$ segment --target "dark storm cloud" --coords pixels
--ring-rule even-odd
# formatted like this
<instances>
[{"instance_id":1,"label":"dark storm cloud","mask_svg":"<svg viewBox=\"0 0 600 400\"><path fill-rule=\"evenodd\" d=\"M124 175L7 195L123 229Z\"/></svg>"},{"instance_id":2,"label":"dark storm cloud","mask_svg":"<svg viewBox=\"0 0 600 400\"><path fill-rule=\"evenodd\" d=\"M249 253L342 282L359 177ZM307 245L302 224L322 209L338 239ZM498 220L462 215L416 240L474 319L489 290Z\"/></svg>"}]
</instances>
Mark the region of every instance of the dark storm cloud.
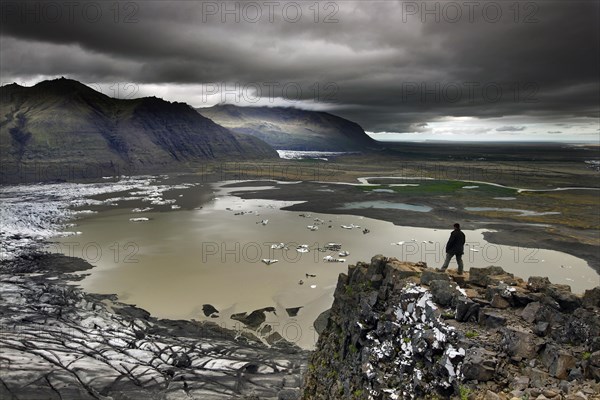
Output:
<instances>
[{"instance_id":1,"label":"dark storm cloud","mask_svg":"<svg viewBox=\"0 0 600 400\"><path fill-rule=\"evenodd\" d=\"M496 131L503 132L517 132L525 130L525 127L523 126L518 126L520 127L514 126L504 126L502 127L496 128Z\"/></svg>"},{"instance_id":2,"label":"dark storm cloud","mask_svg":"<svg viewBox=\"0 0 600 400\"><path fill-rule=\"evenodd\" d=\"M40 76L65 75L87 82L132 82L151 84L206 84L227 82L251 86L298 84L302 89L300 99L334 102L338 105L335 113L359 122L369 131L417 131L422 124L442 116L492 118L515 115L523 115L554 119L565 117L597 117L599 108L599 36L598 2L592 1L480 1L475 9L469 9L464 1L436 1L320 2L318 16L312 2L298 2L302 16L295 23L296 7L284 2L275 2L272 9L264 2L225 2L176 1L124 2L41 2L3 1L1 11L2 81ZM221 10L239 12L239 23L231 13L223 24ZM256 9L261 17L253 23Z\"/></svg>"}]
</instances>

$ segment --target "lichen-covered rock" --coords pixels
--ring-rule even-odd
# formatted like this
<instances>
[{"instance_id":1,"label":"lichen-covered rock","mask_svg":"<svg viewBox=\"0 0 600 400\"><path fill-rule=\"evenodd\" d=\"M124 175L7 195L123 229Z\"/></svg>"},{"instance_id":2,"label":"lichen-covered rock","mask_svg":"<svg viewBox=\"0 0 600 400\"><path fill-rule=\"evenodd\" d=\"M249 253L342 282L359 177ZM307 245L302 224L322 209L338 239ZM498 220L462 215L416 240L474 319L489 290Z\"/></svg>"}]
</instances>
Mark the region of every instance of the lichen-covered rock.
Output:
<instances>
[{"instance_id":1,"label":"lichen-covered rock","mask_svg":"<svg viewBox=\"0 0 600 400\"><path fill-rule=\"evenodd\" d=\"M579 308L572 312L564 314L553 310L551 327L552 329L551 335L558 343L572 343L581 344L587 346L591 346L592 351L599 350L594 347L600 345L597 340L600 336L600 314L597 310L595 311L584 308Z\"/></svg>"},{"instance_id":2,"label":"lichen-covered rock","mask_svg":"<svg viewBox=\"0 0 600 400\"><path fill-rule=\"evenodd\" d=\"M305 383L304 400L323 399L399 399L467 397L471 399L500 398L559 398L561 394L586 393L595 388L588 379L600 379L600 310L593 306L586 308L578 295L571 293L569 286L553 284L546 278L531 278L528 287L521 279L508 274L499 267L475 268L458 283L454 276L429 269L424 266L376 256L370 264L360 263L349 267L348 276L340 275L327 328L320 335L316 350L312 355Z\"/></svg>"},{"instance_id":3,"label":"lichen-covered rock","mask_svg":"<svg viewBox=\"0 0 600 400\"><path fill-rule=\"evenodd\" d=\"M317 345L318 350L311 357L305 382L304 399L373 398L422 398L426 396L446 397L455 392L462 377L461 366L466 350L459 346L459 336L455 329L445 323L431 293L427 289L404 280L423 267L388 260L383 271L385 285L374 291L370 284L370 274L378 275L380 266L349 267L348 284L337 288L328 326L320 336ZM378 257L371 262L380 265L382 258ZM380 295L383 290L388 295L382 300ZM398 282L404 282L402 288L398 291Z\"/></svg>"}]
</instances>

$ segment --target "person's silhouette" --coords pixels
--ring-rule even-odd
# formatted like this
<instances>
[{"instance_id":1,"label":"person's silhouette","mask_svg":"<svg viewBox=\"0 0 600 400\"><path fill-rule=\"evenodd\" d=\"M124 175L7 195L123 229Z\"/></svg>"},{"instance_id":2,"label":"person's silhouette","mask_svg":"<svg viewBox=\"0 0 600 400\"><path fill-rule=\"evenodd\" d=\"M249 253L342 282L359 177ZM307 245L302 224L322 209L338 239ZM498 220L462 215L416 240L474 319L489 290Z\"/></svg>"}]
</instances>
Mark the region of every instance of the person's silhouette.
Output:
<instances>
[{"instance_id":1,"label":"person's silhouette","mask_svg":"<svg viewBox=\"0 0 600 400\"><path fill-rule=\"evenodd\" d=\"M462 256L464 253L465 235L460 229L460 224L456 223L454 225L454 229L451 234L446 246L446 256L445 261L441 269L443 271L447 270L450 260L455 255L458 266L458 274L461 276L464 270L464 265L462 260Z\"/></svg>"}]
</instances>

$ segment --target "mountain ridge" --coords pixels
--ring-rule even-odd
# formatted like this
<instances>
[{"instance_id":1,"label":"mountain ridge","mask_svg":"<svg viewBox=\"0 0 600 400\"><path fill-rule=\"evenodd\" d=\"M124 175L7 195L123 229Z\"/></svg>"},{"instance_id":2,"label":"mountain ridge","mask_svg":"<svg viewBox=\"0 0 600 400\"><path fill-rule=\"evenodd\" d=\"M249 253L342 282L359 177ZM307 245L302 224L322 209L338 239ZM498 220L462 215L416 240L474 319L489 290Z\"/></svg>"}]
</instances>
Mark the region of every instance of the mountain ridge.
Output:
<instances>
[{"instance_id":1,"label":"mountain ridge","mask_svg":"<svg viewBox=\"0 0 600 400\"><path fill-rule=\"evenodd\" d=\"M212 107L195 109L202 115L235 132L251 135L263 140L278 150L338 151L362 151L381 147L378 142L368 136L360 125L354 122L324 111L314 111L304 110L292 107L244 107L228 104L220 104Z\"/></svg>"},{"instance_id":2,"label":"mountain ridge","mask_svg":"<svg viewBox=\"0 0 600 400\"><path fill-rule=\"evenodd\" d=\"M243 159L277 158L277 152L260 139L241 136L200 115L188 103L170 102L154 97L131 99L118 99L109 97L77 81L60 78L55 80L41 82L31 87L25 87L14 84L3 86L0 97L0 149L4 165L20 165L38 162L60 165L90 162L101 164L133 165L145 170L158 170L164 167L207 160L228 158Z\"/></svg>"}]
</instances>

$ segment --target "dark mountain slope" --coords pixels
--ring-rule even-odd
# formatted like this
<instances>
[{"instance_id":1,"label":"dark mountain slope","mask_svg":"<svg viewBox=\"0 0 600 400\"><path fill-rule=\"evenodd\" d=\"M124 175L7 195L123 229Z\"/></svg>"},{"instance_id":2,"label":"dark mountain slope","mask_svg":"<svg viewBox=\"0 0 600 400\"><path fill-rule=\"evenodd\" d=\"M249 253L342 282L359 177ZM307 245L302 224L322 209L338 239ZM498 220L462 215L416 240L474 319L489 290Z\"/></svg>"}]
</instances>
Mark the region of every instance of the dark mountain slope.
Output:
<instances>
[{"instance_id":1,"label":"dark mountain slope","mask_svg":"<svg viewBox=\"0 0 600 400\"><path fill-rule=\"evenodd\" d=\"M370 138L358 124L325 112L309 111L292 108L270 107L239 107L232 105L218 105L213 107L196 109L198 112L219 124L236 132L251 135L261 139L277 149L332 151L349 151L366 150L379 147L377 142Z\"/></svg>"},{"instance_id":2,"label":"dark mountain slope","mask_svg":"<svg viewBox=\"0 0 600 400\"><path fill-rule=\"evenodd\" d=\"M242 137L200 115L189 105L182 103L172 103L154 97L126 100L110 98L76 81L62 78L55 80L42 82L32 87L24 87L14 84L2 87L0 103L0 149L3 165L36 163L57 165L79 163L127 164L157 171L166 166L220 158L273 158L278 156L271 147L259 139Z\"/></svg>"}]
</instances>

